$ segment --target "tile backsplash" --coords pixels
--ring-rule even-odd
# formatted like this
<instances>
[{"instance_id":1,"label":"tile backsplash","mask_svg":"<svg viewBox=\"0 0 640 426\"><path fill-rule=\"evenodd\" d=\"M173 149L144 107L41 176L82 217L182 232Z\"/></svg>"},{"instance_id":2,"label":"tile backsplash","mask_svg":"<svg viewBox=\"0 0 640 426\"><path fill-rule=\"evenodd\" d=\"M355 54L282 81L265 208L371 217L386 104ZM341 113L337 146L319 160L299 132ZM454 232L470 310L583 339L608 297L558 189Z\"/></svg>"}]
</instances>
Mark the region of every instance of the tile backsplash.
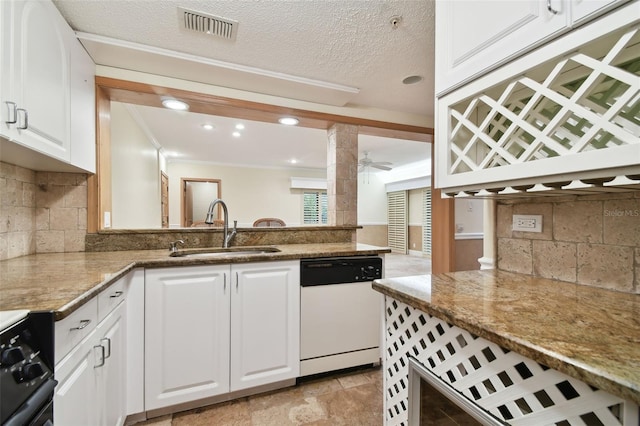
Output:
<instances>
[{"instance_id":1,"label":"tile backsplash","mask_svg":"<svg viewBox=\"0 0 640 426\"><path fill-rule=\"evenodd\" d=\"M640 293L640 192L619 193L581 196L546 197L498 201L496 227L498 250L498 269L632 293ZM512 218L514 214L543 215L543 228L541 233L512 231Z\"/></svg>"},{"instance_id":2,"label":"tile backsplash","mask_svg":"<svg viewBox=\"0 0 640 426\"><path fill-rule=\"evenodd\" d=\"M0 260L36 253L84 251L87 225L87 175L82 173L65 173L39 172L6 163L0 161Z\"/></svg>"}]
</instances>

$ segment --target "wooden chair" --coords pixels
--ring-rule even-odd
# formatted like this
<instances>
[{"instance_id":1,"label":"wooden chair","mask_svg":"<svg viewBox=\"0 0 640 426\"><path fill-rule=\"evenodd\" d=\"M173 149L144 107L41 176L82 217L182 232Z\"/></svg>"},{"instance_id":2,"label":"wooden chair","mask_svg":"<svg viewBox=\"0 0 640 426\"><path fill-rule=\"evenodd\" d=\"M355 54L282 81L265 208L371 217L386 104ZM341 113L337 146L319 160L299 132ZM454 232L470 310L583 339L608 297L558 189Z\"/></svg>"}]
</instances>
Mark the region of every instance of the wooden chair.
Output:
<instances>
[{"instance_id":1,"label":"wooden chair","mask_svg":"<svg viewBox=\"0 0 640 426\"><path fill-rule=\"evenodd\" d=\"M253 224L253 227L281 227L286 226L285 222L283 220L276 218L259 218L261 219L257 219Z\"/></svg>"}]
</instances>

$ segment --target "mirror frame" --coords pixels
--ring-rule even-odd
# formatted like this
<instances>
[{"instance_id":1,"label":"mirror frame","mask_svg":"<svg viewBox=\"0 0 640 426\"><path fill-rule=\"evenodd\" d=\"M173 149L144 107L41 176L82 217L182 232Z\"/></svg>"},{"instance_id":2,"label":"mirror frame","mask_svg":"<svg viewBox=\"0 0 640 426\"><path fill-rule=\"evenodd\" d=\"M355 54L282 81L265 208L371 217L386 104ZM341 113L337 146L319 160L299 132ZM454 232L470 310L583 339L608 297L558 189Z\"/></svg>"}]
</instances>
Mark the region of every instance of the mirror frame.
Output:
<instances>
[{"instance_id":1,"label":"mirror frame","mask_svg":"<svg viewBox=\"0 0 640 426\"><path fill-rule=\"evenodd\" d=\"M110 101L114 101L149 106L161 107L161 97L168 96L180 99L188 103L192 112L235 118L275 123L281 115L295 115L300 121L300 126L327 130L336 123L356 125L360 134L427 142L433 139L434 132L433 128L395 123L293 108L207 94L143 83L96 76L95 80L96 92L96 173L88 177L87 233L98 233L104 229L104 212L111 211L111 204ZM439 198L440 190L434 190L432 201L433 245L441 248L432 254L432 271L436 273L453 271L455 267L454 244L454 198ZM434 165L432 160L432 189L434 176ZM432 149L437 141L433 140Z\"/></svg>"}]
</instances>

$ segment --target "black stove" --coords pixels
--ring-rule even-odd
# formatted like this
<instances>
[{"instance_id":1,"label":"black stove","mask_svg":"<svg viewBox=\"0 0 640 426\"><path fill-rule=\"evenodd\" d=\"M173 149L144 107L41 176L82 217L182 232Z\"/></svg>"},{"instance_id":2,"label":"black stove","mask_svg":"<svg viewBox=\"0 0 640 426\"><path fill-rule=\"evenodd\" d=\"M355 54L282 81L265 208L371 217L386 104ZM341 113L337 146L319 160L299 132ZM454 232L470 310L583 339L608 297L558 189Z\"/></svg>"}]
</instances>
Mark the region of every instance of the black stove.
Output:
<instances>
[{"instance_id":1,"label":"black stove","mask_svg":"<svg viewBox=\"0 0 640 426\"><path fill-rule=\"evenodd\" d=\"M54 389L57 383L53 378L54 324L52 312L42 313L29 313L26 317L0 331L0 424L4 426L23 425L33 425L37 426L53 424L53 399Z\"/></svg>"}]
</instances>

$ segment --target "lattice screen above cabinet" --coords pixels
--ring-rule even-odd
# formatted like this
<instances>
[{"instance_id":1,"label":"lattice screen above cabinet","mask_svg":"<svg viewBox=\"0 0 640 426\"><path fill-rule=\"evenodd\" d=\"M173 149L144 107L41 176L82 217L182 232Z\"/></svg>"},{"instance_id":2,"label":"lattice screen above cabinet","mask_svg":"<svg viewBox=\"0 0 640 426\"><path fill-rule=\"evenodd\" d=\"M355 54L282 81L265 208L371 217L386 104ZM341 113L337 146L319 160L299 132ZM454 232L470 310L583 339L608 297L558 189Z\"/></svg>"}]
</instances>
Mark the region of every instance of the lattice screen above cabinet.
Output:
<instances>
[{"instance_id":1,"label":"lattice screen above cabinet","mask_svg":"<svg viewBox=\"0 0 640 426\"><path fill-rule=\"evenodd\" d=\"M491 181L501 173L507 178L518 173L507 173L507 169L513 170L529 163L536 163L538 175L561 176L563 169L557 158L573 160L572 171L580 171L575 162L584 161L584 171L612 166L598 163L599 158L588 152L594 151L607 156L606 162L618 148L620 156L627 156L626 160L615 159L615 166L640 164L640 94L640 28L635 25L608 34L583 45L559 58L555 57L529 69L524 73L453 102L447 107L448 151L446 160L439 163L440 167L446 167L446 175L454 184L439 185L454 188L461 181L455 177L467 174L481 181L491 174ZM484 184L483 189L492 188Z\"/></svg>"}]
</instances>

